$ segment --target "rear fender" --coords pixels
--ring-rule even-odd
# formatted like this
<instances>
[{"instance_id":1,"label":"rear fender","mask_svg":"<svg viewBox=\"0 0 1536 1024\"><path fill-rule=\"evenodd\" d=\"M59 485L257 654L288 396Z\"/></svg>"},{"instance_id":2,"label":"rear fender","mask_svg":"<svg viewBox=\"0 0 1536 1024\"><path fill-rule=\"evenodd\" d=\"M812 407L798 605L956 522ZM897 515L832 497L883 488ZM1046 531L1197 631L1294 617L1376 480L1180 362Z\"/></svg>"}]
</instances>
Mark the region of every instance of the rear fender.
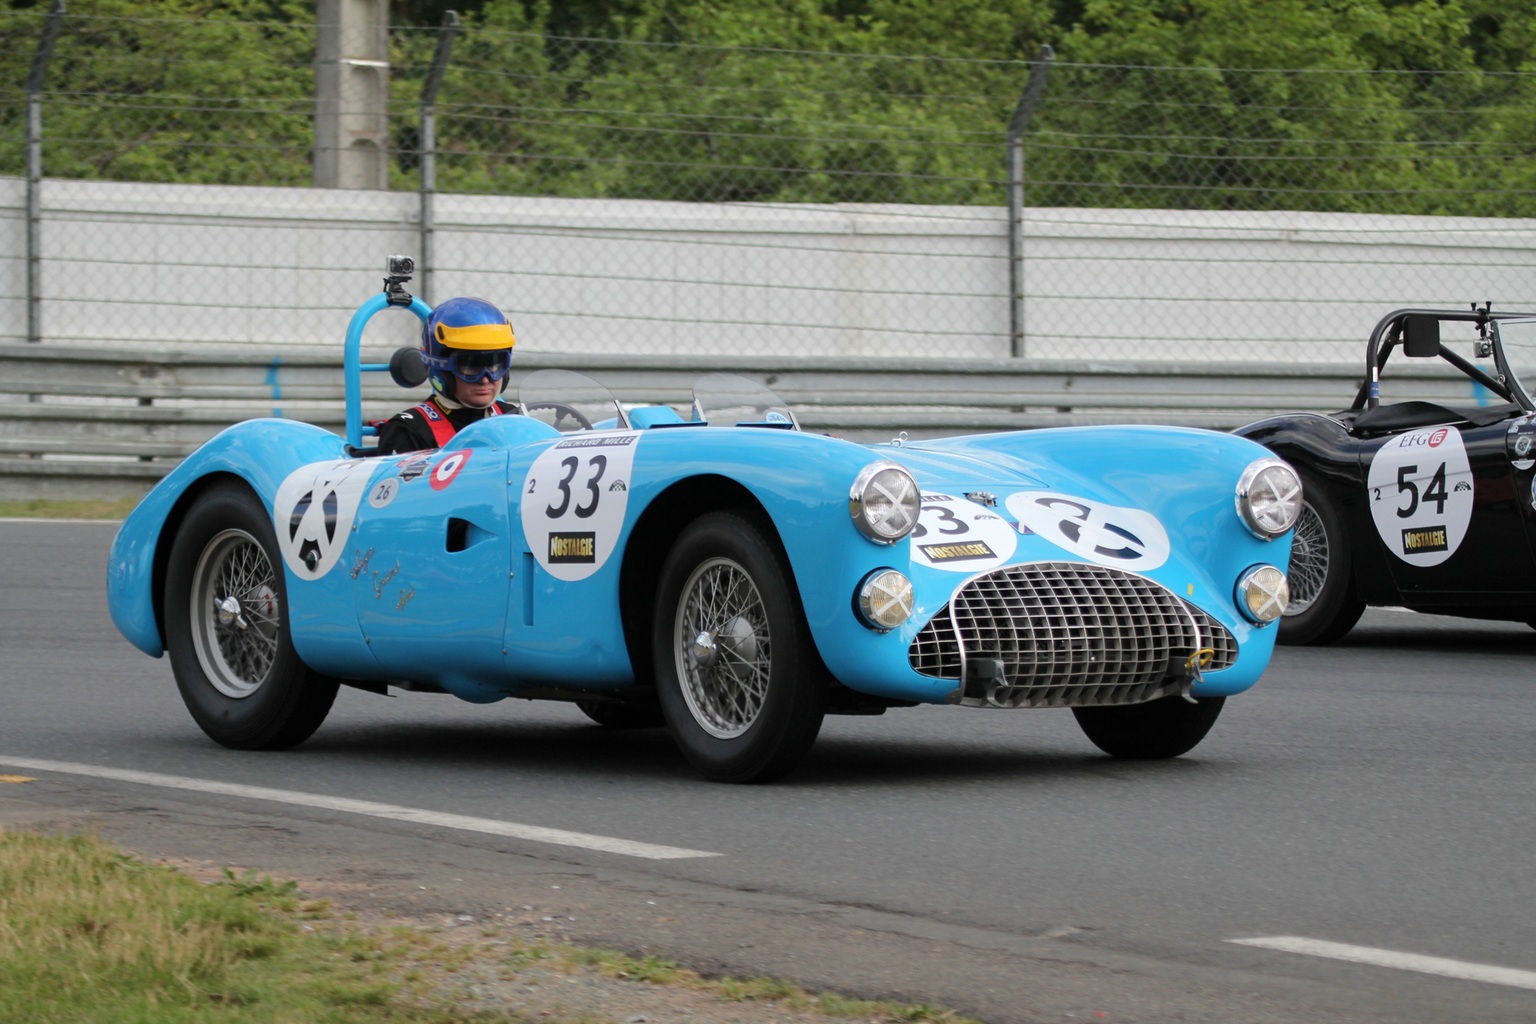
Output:
<instances>
[{"instance_id":1,"label":"rear fender","mask_svg":"<svg viewBox=\"0 0 1536 1024\"><path fill-rule=\"evenodd\" d=\"M163 594L166 564L182 517L200 493L220 480L237 479L253 490L269 510L279 485L287 474L305 463L341 458L345 454L341 439L320 428L290 420L264 419L235 424L211 438L167 474L128 515L115 536L109 556L107 588L110 615L117 628L135 647L156 658L164 654Z\"/></svg>"}]
</instances>

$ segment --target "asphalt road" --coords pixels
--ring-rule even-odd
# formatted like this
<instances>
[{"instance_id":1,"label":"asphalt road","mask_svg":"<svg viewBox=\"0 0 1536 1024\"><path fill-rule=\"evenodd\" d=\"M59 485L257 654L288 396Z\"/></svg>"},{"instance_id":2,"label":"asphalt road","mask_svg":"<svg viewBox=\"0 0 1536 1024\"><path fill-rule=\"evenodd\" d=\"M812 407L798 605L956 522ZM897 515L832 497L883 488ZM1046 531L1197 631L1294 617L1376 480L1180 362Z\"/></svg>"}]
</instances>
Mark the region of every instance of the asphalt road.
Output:
<instances>
[{"instance_id":1,"label":"asphalt road","mask_svg":"<svg viewBox=\"0 0 1536 1024\"><path fill-rule=\"evenodd\" d=\"M674 956L707 970L777 974L851 993L944 1002L992 1021L1397 1021L1441 1024L1536 1020L1535 629L1380 610L1331 649L1283 649L1253 692L1231 699L1209 738L1188 757L1160 764L1119 763L1098 755L1065 712L908 709L873 718L830 718L804 768L774 786L730 787L698 781L660 730L617 734L592 725L572 707L514 700L482 707L428 694L385 698L345 689L328 721L311 741L288 753L232 753L205 740L181 705L166 662L139 655L110 626L102 587L113 524L0 521L0 771L36 781L0 786L0 823L89 828L141 850L353 881L373 899L468 913L531 913L564 936ZM657 845L692 852L665 860L643 854Z\"/></svg>"}]
</instances>

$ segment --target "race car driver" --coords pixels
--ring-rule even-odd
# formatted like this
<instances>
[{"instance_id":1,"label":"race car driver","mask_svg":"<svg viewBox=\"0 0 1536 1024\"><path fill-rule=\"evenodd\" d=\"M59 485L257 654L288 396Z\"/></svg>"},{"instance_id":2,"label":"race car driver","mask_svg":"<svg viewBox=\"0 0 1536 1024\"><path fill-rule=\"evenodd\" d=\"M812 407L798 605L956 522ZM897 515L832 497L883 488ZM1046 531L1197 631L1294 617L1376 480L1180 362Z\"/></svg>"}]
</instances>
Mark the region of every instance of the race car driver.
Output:
<instances>
[{"instance_id":1,"label":"race car driver","mask_svg":"<svg viewBox=\"0 0 1536 1024\"><path fill-rule=\"evenodd\" d=\"M507 384L515 338L508 318L491 302L476 297L458 297L441 302L424 322L420 350L433 393L427 401L400 412L378 427L378 450L382 455L444 447L461 428L486 417L516 413L516 407L499 399Z\"/></svg>"}]
</instances>

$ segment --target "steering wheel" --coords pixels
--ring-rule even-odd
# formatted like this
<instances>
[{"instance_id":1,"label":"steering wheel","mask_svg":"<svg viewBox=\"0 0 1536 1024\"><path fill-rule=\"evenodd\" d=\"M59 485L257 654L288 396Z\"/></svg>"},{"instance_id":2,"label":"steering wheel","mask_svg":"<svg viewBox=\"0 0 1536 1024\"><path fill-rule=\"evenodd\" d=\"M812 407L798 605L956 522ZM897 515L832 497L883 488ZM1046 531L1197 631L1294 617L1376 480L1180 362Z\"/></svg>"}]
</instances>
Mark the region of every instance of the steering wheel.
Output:
<instances>
[{"instance_id":1,"label":"steering wheel","mask_svg":"<svg viewBox=\"0 0 1536 1024\"><path fill-rule=\"evenodd\" d=\"M536 410L550 410L555 412L553 426L563 433L568 431L562 426L567 420L573 421L580 429L587 430L595 429L592 422L581 412L573 406L560 402L532 402L523 404L524 413L531 413Z\"/></svg>"}]
</instances>

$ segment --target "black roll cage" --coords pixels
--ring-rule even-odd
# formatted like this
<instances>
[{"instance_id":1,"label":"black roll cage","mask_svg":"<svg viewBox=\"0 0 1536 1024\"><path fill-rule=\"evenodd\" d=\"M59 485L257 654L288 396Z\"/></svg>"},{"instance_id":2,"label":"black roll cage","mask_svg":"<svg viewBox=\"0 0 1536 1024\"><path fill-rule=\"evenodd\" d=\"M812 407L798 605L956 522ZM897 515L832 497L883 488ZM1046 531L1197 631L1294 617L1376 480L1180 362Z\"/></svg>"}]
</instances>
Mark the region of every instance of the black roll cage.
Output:
<instances>
[{"instance_id":1,"label":"black roll cage","mask_svg":"<svg viewBox=\"0 0 1536 1024\"><path fill-rule=\"evenodd\" d=\"M1480 308L1474 305L1469 310L1453 310L1426 308L1403 308L1390 312L1379 321L1371 333L1366 346L1366 378L1361 384L1351 409L1378 408L1380 371L1384 368L1392 351L1403 343L1404 330L1410 318L1432 318L1437 324L1441 322L1473 322L1485 339L1487 326L1490 321L1535 318L1536 313L1516 312L1492 312L1489 303ZM1505 380L1494 377L1449 349L1442 343L1437 343L1439 357L1508 402L1523 406L1527 404Z\"/></svg>"}]
</instances>

